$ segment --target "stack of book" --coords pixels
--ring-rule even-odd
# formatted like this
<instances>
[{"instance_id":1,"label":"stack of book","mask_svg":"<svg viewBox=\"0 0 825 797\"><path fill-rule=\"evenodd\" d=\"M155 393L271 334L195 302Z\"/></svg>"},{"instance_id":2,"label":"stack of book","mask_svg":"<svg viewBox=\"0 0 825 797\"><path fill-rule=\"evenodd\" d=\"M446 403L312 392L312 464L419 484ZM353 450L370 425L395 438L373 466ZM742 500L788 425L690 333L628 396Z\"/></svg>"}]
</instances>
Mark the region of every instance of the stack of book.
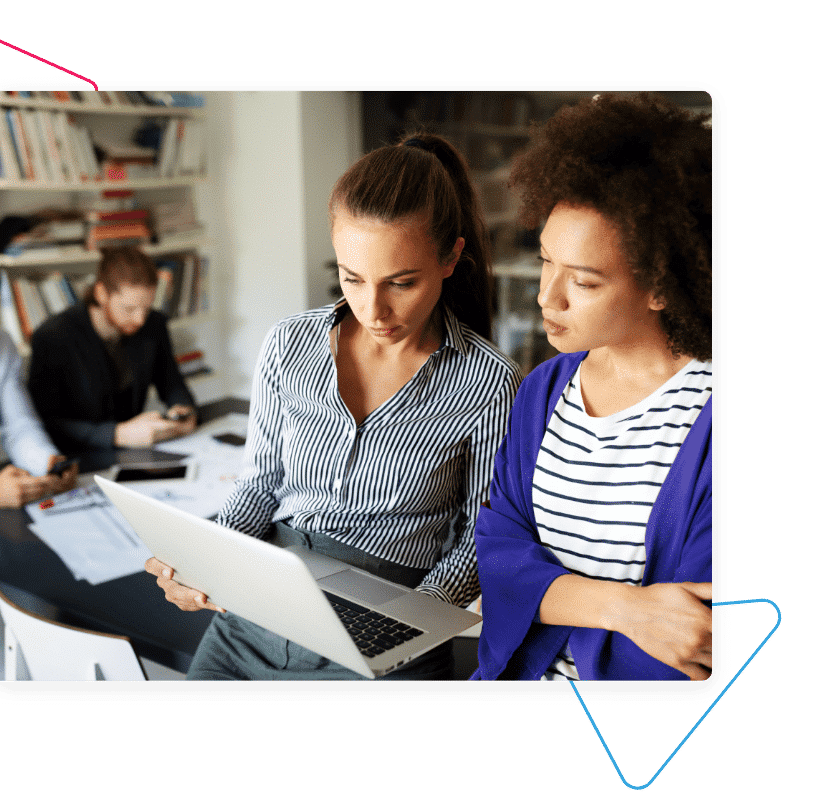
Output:
<instances>
[{"instance_id":1,"label":"stack of book","mask_svg":"<svg viewBox=\"0 0 825 797\"><path fill-rule=\"evenodd\" d=\"M35 225L30 231L16 235L6 248L4 253L22 263L29 261L38 262L54 257L56 259L86 255L87 223L82 219L46 221Z\"/></svg>"},{"instance_id":2,"label":"stack of book","mask_svg":"<svg viewBox=\"0 0 825 797\"><path fill-rule=\"evenodd\" d=\"M89 225L86 240L87 249L98 249L103 246L113 246L126 245L137 246L151 241L151 235L148 223L148 212L144 209L135 209L119 211L92 211L87 214Z\"/></svg>"},{"instance_id":3,"label":"stack of book","mask_svg":"<svg viewBox=\"0 0 825 797\"><path fill-rule=\"evenodd\" d=\"M158 203L154 204L151 209L152 223L156 241L161 244L172 239L177 236L199 232L204 228L197 220L191 196L182 201Z\"/></svg>"}]
</instances>

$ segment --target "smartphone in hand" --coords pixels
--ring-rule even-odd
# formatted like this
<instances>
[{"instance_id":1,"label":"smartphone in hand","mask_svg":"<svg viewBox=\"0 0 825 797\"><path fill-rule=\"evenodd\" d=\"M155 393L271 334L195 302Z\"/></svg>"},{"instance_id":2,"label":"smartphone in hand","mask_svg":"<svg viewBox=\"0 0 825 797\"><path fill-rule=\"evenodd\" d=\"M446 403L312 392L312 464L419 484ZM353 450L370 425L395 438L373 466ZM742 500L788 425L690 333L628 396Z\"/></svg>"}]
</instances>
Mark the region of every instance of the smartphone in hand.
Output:
<instances>
[{"instance_id":1,"label":"smartphone in hand","mask_svg":"<svg viewBox=\"0 0 825 797\"><path fill-rule=\"evenodd\" d=\"M175 411L167 410L162 417L166 420L176 421L180 421L187 420L192 414L192 410L180 411Z\"/></svg>"},{"instance_id":2,"label":"smartphone in hand","mask_svg":"<svg viewBox=\"0 0 825 797\"><path fill-rule=\"evenodd\" d=\"M78 459L74 459L62 460L55 463L46 475L53 475L60 476L78 462Z\"/></svg>"}]
</instances>

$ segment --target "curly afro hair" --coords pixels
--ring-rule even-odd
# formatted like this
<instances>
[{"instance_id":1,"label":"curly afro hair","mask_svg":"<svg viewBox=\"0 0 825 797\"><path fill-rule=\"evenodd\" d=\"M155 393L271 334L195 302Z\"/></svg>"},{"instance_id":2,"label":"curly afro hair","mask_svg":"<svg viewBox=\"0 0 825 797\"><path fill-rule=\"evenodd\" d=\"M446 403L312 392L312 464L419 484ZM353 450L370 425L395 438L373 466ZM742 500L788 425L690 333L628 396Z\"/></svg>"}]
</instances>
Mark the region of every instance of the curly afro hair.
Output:
<instances>
[{"instance_id":1,"label":"curly afro hair","mask_svg":"<svg viewBox=\"0 0 825 797\"><path fill-rule=\"evenodd\" d=\"M535 126L533 145L515 161L509 184L521 194L521 219L531 230L543 223L558 203L594 208L617 226L628 262L639 285L665 302L660 318L674 356L684 354L708 361L712 355L711 305L712 299L711 230L712 184L710 114L696 114L657 95L642 93L634 96L600 95L559 111L543 126Z\"/></svg>"}]
</instances>

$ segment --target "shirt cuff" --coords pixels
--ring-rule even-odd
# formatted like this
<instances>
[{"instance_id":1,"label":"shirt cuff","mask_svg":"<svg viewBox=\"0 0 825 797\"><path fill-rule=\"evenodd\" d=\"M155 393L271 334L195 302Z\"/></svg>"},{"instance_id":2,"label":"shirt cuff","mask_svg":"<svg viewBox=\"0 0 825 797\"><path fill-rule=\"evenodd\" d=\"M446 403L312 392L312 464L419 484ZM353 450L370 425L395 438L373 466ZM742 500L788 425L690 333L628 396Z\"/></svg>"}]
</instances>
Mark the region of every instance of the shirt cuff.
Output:
<instances>
[{"instance_id":1,"label":"shirt cuff","mask_svg":"<svg viewBox=\"0 0 825 797\"><path fill-rule=\"evenodd\" d=\"M440 587L434 584L426 584L417 586L415 591L423 592L432 596L444 602L451 604L453 603L449 594Z\"/></svg>"}]
</instances>

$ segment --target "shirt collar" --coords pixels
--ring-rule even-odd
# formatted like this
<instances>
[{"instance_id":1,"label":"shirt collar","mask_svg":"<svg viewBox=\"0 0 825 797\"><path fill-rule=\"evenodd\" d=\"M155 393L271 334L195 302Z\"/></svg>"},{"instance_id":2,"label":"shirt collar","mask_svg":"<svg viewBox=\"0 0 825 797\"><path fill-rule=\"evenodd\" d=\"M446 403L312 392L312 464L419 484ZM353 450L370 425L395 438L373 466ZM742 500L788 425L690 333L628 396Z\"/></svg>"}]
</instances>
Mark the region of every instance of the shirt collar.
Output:
<instances>
[{"instance_id":1,"label":"shirt collar","mask_svg":"<svg viewBox=\"0 0 825 797\"><path fill-rule=\"evenodd\" d=\"M450 347L467 357L469 347L459 321L451 310L442 303L441 305L445 332L443 340L439 350ZM346 300L342 296L331 308L330 312L326 318L326 330L331 330L341 321L349 309Z\"/></svg>"}]
</instances>

